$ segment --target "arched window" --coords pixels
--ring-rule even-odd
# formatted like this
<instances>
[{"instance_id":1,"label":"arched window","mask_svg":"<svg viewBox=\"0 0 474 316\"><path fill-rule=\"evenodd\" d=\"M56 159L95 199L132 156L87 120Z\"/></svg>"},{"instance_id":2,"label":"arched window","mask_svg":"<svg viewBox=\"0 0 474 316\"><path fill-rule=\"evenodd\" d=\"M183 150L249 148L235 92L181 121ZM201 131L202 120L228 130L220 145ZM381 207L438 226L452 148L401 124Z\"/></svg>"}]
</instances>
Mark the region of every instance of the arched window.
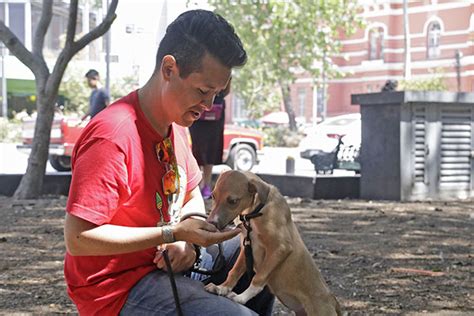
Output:
<instances>
[{"instance_id":1,"label":"arched window","mask_svg":"<svg viewBox=\"0 0 474 316\"><path fill-rule=\"evenodd\" d=\"M383 59L384 41L384 32L382 27L378 27L371 29L369 32L369 58L370 60L374 60Z\"/></svg>"},{"instance_id":2,"label":"arched window","mask_svg":"<svg viewBox=\"0 0 474 316\"><path fill-rule=\"evenodd\" d=\"M430 23L428 27L427 40L427 56L429 59L436 58L440 56L440 47L441 27L439 23L440 22L435 21Z\"/></svg>"}]
</instances>

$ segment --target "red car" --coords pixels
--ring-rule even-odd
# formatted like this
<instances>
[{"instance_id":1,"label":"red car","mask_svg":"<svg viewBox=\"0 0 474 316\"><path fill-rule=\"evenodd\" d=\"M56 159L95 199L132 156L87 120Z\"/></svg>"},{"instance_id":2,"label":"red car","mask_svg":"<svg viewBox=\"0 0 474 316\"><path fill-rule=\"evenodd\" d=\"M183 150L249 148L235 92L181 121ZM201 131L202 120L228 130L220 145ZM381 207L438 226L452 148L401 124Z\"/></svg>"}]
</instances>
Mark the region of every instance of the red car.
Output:
<instances>
[{"instance_id":1,"label":"red car","mask_svg":"<svg viewBox=\"0 0 474 316\"><path fill-rule=\"evenodd\" d=\"M248 171L252 169L258 162L258 155L262 153L263 143L263 134L256 130L233 125L226 125L224 132L224 144L223 161L232 168L237 170ZM86 122L80 123L80 119L76 118L68 118L61 114L56 114L52 126L49 153L49 160L53 168L59 171L71 171L71 156L74 145L82 130L86 126ZM35 118L28 118L23 120L22 133L22 140L23 144L17 146L18 150L29 153L31 150L31 146L33 138L35 122Z\"/></svg>"}]
</instances>

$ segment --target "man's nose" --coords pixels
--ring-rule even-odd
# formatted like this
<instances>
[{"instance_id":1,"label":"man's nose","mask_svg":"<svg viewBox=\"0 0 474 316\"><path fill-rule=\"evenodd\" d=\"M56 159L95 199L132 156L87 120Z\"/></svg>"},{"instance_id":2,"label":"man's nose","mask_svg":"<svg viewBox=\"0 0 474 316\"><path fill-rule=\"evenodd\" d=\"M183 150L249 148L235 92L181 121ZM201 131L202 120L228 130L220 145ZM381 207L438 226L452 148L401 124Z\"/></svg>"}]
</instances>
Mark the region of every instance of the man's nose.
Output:
<instances>
[{"instance_id":1,"label":"man's nose","mask_svg":"<svg viewBox=\"0 0 474 316\"><path fill-rule=\"evenodd\" d=\"M202 101L202 104L205 105L206 109L209 110L211 109L214 102L215 96L215 95L210 96L212 97L207 98Z\"/></svg>"}]
</instances>

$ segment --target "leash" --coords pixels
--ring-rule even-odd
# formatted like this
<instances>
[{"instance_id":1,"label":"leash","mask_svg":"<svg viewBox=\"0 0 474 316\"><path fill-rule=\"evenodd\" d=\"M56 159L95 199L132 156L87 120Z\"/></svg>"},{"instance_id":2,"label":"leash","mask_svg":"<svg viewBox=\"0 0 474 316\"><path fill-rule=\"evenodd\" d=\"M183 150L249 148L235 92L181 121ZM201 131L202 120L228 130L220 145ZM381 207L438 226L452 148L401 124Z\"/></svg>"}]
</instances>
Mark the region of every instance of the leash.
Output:
<instances>
[{"instance_id":1,"label":"leash","mask_svg":"<svg viewBox=\"0 0 474 316\"><path fill-rule=\"evenodd\" d=\"M218 273L224 266L225 261L224 259L222 245L220 242L218 245L218 254L215 260L215 265L216 267L210 270L206 270L199 267L200 261L200 256L201 252L199 246L195 244L193 245L195 249L196 255L196 259L194 264L190 271L206 275L212 275ZM162 252L165 262L167 269L167 271L171 286L175 303L177 315L179 316L183 316L178 292L174 275L169 258L167 249L163 249ZM193 216L201 217L207 219L207 215L200 213L188 213L180 218L180 222L181 221Z\"/></svg>"},{"instance_id":2,"label":"leash","mask_svg":"<svg viewBox=\"0 0 474 316\"><path fill-rule=\"evenodd\" d=\"M179 296L174 276L169 258L167 249L164 249L162 252L167 268L168 275L170 280L172 290L176 308L177 315L179 316L183 316L183 314L180 303Z\"/></svg>"},{"instance_id":3,"label":"leash","mask_svg":"<svg viewBox=\"0 0 474 316\"><path fill-rule=\"evenodd\" d=\"M250 219L251 219L264 215L260 212L265 205L264 203L260 203L250 214L239 215L239 218L243 224L247 231L247 235L244 239L243 243L246 260L246 264L247 276L252 277L254 273L253 268L254 264L253 251L252 253L251 240L250 234L252 230L250 223Z\"/></svg>"}]
</instances>

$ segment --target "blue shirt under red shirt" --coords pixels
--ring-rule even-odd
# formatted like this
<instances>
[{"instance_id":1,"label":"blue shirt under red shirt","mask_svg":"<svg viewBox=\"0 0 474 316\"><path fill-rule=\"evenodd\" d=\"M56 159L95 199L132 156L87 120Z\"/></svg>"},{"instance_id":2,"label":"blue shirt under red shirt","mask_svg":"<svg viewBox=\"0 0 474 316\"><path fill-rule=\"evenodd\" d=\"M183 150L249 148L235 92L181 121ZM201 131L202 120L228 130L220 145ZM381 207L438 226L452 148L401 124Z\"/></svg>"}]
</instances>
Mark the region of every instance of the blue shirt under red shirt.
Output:
<instances>
[{"instance_id":1,"label":"blue shirt under red shirt","mask_svg":"<svg viewBox=\"0 0 474 316\"><path fill-rule=\"evenodd\" d=\"M155 227L160 220L160 210L166 215L168 204L162 189L162 177L165 171L164 167L158 160L154 146L164 139L152 127L144 115L139 105L137 90L103 110L86 126L74 148L72 163L73 173L66 210L72 215L97 225L109 224L134 227ZM81 315L117 315L125 302L129 291L142 277L157 268L153 262L156 249L151 248L146 250L122 255L92 256L72 256L67 252L65 258L64 271L70 297L75 303ZM184 127L173 124L169 136L173 143L179 171L180 185L178 200L182 202L187 191L194 189L201 181L201 173L191 151L187 134Z\"/></svg>"}]
</instances>

